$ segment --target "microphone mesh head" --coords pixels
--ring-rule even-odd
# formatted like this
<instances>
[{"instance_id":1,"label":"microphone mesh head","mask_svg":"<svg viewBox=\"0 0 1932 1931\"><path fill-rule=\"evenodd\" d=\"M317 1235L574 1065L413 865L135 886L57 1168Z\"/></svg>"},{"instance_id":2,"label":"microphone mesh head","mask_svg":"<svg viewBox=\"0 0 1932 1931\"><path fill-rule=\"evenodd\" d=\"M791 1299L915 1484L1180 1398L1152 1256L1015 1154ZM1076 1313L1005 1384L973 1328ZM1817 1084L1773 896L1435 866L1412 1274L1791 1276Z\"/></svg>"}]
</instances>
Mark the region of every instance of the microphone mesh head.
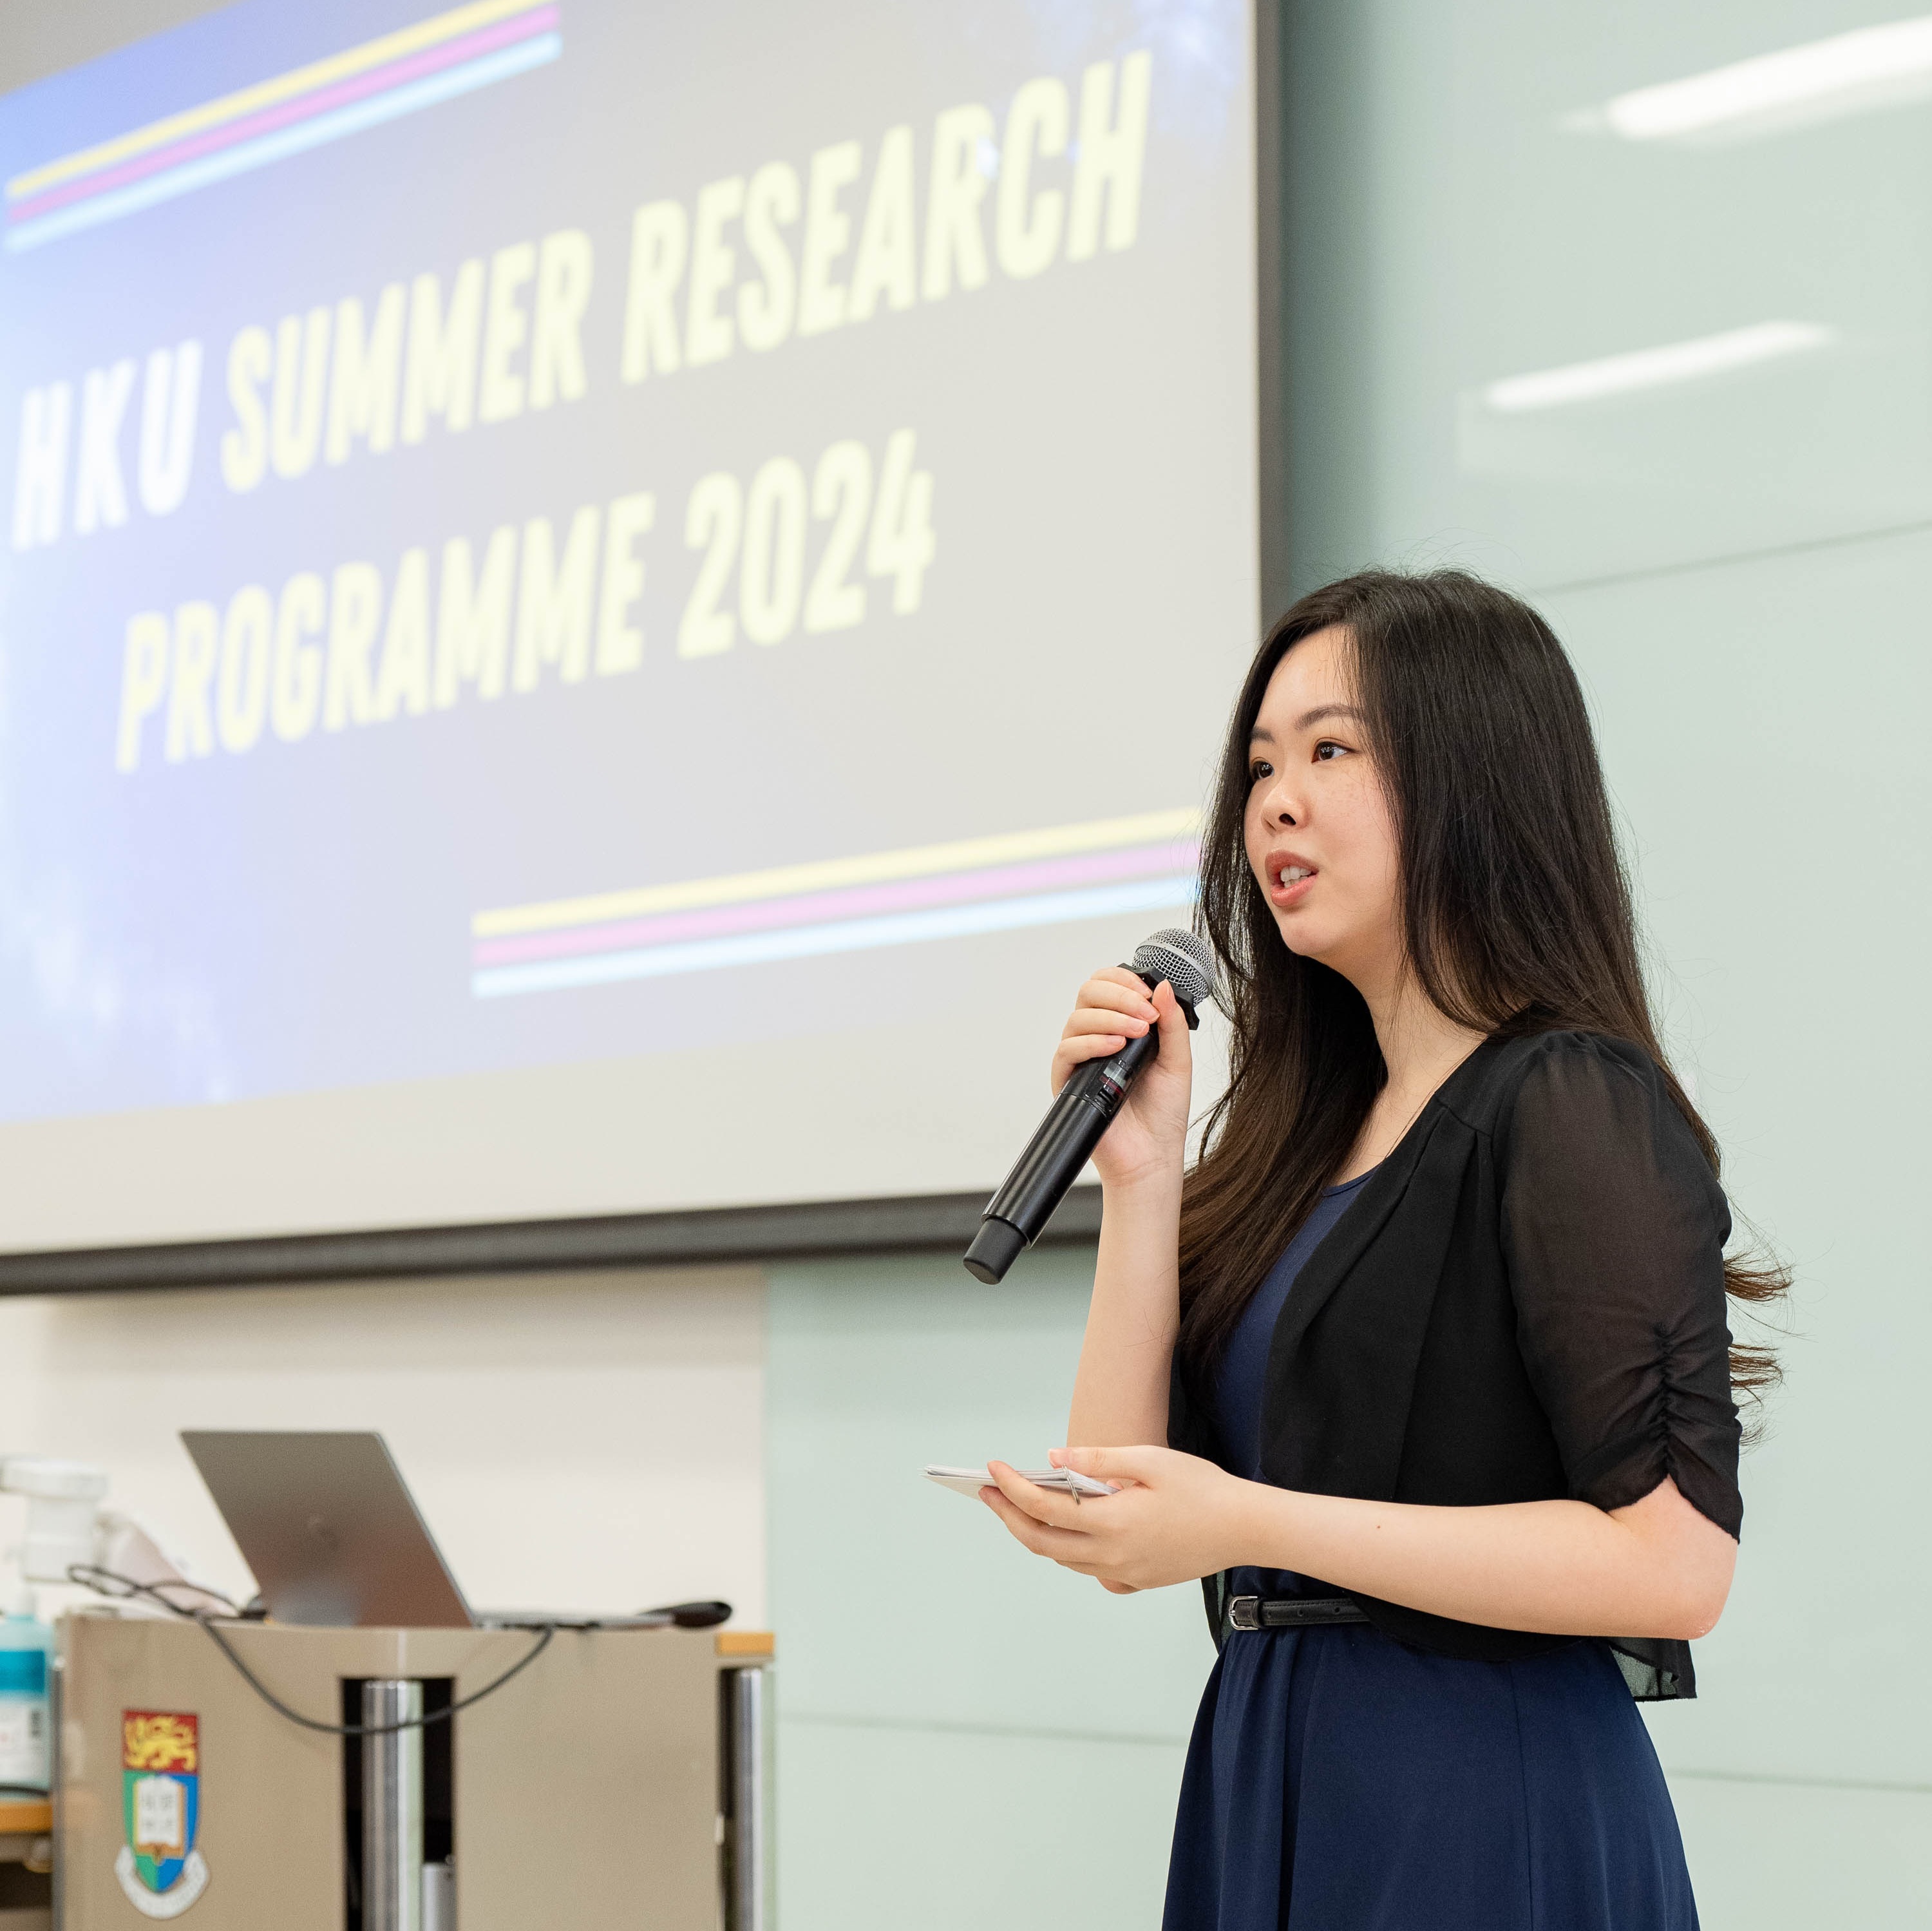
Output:
<instances>
[{"instance_id":1,"label":"microphone mesh head","mask_svg":"<svg viewBox=\"0 0 1932 1931\"><path fill-rule=\"evenodd\" d=\"M1137 947L1130 963L1133 970L1167 980L1178 999L1191 1007L1214 998L1215 981L1214 953L1207 943L1194 933L1183 928L1166 928L1153 933Z\"/></svg>"}]
</instances>

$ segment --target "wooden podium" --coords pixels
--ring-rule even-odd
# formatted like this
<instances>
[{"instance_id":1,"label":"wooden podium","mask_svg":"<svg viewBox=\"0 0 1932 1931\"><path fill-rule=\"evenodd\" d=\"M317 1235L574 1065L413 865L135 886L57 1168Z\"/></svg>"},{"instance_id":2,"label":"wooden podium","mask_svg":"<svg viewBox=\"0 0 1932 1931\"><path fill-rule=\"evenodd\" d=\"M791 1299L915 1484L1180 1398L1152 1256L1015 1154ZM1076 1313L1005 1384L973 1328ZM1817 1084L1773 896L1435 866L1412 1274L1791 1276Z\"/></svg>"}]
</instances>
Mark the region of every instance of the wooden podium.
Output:
<instances>
[{"instance_id":1,"label":"wooden podium","mask_svg":"<svg viewBox=\"0 0 1932 1931\"><path fill-rule=\"evenodd\" d=\"M57 1907L63 1931L129 1931L156 1919L181 1917L195 1931L770 1931L769 1635L670 1629L559 1631L536 1661L475 1707L409 1734L417 1766L422 1897L386 1902L364 1869L363 1740L300 1728L258 1696L202 1629L190 1623L82 1612L62 1619L56 1822ZM420 1686L425 1713L462 1700L508 1668L539 1639L526 1630L334 1629L234 1623L221 1631L262 1683L295 1711L326 1724L361 1721L362 1685Z\"/></svg>"}]
</instances>

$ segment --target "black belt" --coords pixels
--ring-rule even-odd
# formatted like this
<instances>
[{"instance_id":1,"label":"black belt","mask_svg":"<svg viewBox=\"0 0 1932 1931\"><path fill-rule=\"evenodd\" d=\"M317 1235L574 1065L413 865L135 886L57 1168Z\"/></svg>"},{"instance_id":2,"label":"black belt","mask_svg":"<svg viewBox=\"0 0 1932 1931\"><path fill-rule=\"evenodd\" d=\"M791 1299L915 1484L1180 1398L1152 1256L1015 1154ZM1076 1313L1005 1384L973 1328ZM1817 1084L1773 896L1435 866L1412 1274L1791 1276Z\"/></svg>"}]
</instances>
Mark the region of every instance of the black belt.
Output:
<instances>
[{"instance_id":1,"label":"black belt","mask_svg":"<svg viewBox=\"0 0 1932 1931\"><path fill-rule=\"evenodd\" d=\"M1294 1598L1265 1599L1251 1595L1233 1596L1227 1603L1226 1623L1231 1630L1249 1631L1367 1623L1371 1620L1357 1603L1348 1598Z\"/></svg>"}]
</instances>

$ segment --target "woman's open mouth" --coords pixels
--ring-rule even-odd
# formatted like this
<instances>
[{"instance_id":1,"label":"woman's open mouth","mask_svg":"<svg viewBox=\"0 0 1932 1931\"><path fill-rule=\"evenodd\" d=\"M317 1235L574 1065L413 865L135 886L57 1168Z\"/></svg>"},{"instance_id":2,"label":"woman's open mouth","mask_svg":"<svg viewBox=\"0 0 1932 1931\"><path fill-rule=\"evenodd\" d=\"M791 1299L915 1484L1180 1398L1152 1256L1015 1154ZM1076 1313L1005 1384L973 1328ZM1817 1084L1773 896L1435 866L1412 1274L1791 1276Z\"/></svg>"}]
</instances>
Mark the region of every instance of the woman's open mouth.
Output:
<instances>
[{"instance_id":1,"label":"woman's open mouth","mask_svg":"<svg viewBox=\"0 0 1932 1931\"><path fill-rule=\"evenodd\" d=\"M1270 854L1266 869L1270 900L1277 908L1289 908L1306 899L1319 871L1299 854L1280 852Z\"/></svg>"}]
</instances>

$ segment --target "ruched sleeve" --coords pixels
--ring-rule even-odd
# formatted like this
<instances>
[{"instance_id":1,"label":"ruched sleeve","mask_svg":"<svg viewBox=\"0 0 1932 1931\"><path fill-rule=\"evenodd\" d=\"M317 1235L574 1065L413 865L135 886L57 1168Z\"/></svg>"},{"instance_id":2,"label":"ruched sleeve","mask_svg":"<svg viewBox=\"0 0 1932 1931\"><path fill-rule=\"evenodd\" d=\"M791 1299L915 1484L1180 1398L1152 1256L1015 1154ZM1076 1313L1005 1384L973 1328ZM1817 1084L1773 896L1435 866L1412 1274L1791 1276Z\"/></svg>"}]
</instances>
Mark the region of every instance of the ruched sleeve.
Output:
<instances>
[{"instance_id":1,"label":"ruched sleeve","mask_svg":"<svg viewBox=\"0 0 1932 1931\"><path fill-rule=\"evenodd\" d=\"M1524 1362L1553 1430L1572 1496L1609 1511L1641 1500L1667 1475L1699 1511L1735 1538L1742 1521L1737 1479L1739 1426L1730 1389L1722 1250L1730 1223L1723 1191L1648 1054L1626 1042L1565 1032L1540 1041L1498 1137L1503 1243Z\"/></svg>"}]
</instances>

